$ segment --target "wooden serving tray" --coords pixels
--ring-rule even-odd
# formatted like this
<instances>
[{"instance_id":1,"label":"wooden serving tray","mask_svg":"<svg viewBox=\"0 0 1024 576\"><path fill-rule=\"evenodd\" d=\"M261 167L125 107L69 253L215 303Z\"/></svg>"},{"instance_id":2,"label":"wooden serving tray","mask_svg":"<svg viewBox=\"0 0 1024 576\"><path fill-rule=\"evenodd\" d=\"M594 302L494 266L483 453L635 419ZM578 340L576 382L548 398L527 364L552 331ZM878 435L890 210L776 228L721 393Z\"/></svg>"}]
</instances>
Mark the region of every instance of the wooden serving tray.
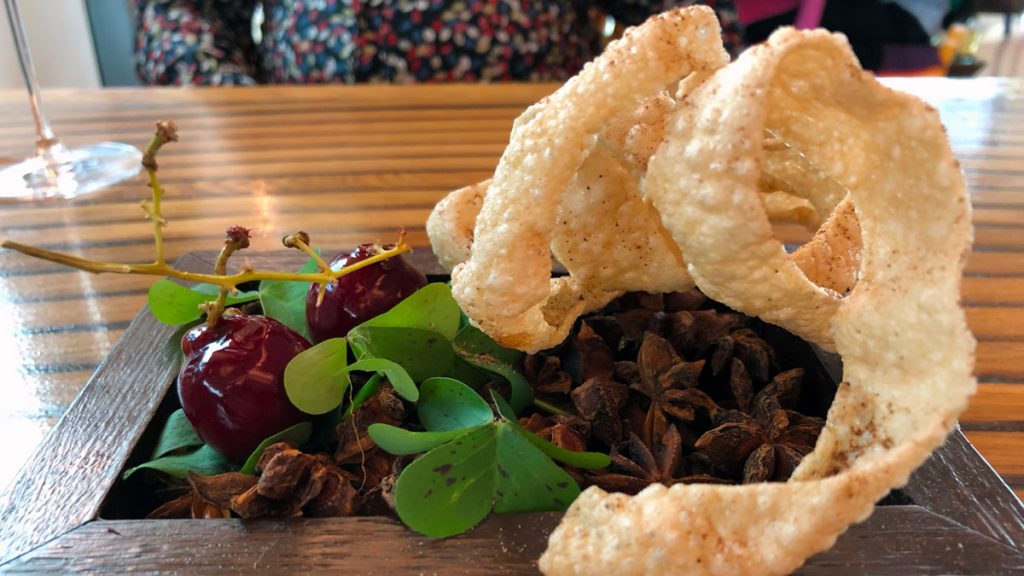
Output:
<instances>
[{"instance_id":1,"label":"wooden serving tray","mask_svg":"<svg viewBox=\"0 0 1024 576\"><path fill-rule=\"evenodd\" d=\"M355 574L536 574L536 562L561 514L545 513L494 516L468 534L440 541L419 536L392 519L381 517L275 520L104 520L120 504L106 500L136 448L152 442L153 430L146 431L173 388L180 354L173 327L162 325L143 309L51 433L0 498L0 572L175 572L219 574L266 570L289 573L334 570ZM957 429L900 491L902 501L910 504L878 506L868 521L851 527L830 550L812 557L796 574L1018 574L1024 572L1024 505ZM249 255L254 266L286 269L299 266L304 260L296 253ZM213 265L212 254L188 254L179 261L179 268L208 271ZM444 274L428 250L420 250L409 258L428 274ZM808 510L808 514L829 513L825 510Z\"/></svg>"}]
</instances>

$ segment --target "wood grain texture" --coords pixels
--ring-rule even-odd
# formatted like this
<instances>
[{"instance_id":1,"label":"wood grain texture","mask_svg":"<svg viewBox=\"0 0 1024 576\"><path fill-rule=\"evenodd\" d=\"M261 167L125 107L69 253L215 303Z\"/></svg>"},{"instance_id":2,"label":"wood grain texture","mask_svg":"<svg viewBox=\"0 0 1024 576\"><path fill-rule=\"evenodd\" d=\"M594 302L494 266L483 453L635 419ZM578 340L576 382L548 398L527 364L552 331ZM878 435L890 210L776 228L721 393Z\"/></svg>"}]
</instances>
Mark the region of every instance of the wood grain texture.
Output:
<instances>
[{"instance_id":1,"label":"wood grain texture","mask_svg":"<svg viewBox=\"0 0 1024 576\"><path fill-rule=\"evenodd\" d=\"M46 98L52 122L70 146L112 138L143 146L156 119L175 117L181 125L182 142L167 148L161 174L168 191L165 204L168 258L216 247L226 226L243 223L255 229L253 252L277 250L280 236L298 229L309 231L317 244L327 249L392 238L398 227L406 227L414 244L426 246L423 221L433 203L451 189L485 178L492 172L516 114L554 88L551 84L498 86L320 86L243 89L47 91ZM962 297L978 341L977 373L982 386L962 422L965 432L1019 495L1024 489L1024 235L1024 80L888 80L934 104L940 111L965 174L975 209L976 244L967 266ZM9 482L35 445L59 446L60 438L41 439L70 404L95 368L107 357L144 301L149 279L108 275L93 276L0 250L0 346L5 351L0 396L0 430L19 437L24 443L0 464L0 488ZM149 231L137 203L148 194L141 177L71 203L0 204L0 236L106 260L145 261L152 256ZM31 150L32 125L22 91L0 91L0 162L18 160ZM100 448L98 441L78 462L89 478L104 478L102 466L118 456ZM83 403L64 415L68 431L89 409L107 410ZM801 228L779 227L780 239L794 243L808 236ZM146 412L125 398L116 398L134 415ZM129 359L110 357L108 367ZM148 352L156 360L162 352L156 347ZM110 415L105 425L124 415Z\"/></svg>"},{"instance_id":2,"label":"wood grain texture","mask_svg":"<svg viewBox=\"0 0 1024 576\"><path fill-rule=\"evenodd\" d=\"M556 513L494 516L469 534L445 540L431 540L411 533L393 520L380 518L274 521L205 520L125 521L94 521L4 567L7 572L22 574L49 574L60 572L121 573L132 571L199 574L229 574L254 572L299 573L342 571L351 574L409 575L430 574L475 575L537 575L536 560L546 546L547 537L560 518ZM813 557L795 575L865 574L901 576L912 574L1010 575L1024 570L1024 555L917 506L892 506L878 509L865 523L852 526L830 550Z\"/></svg>"},{"instance_id":3,"label":"wood grain texture","mask_svg":"<svg viewBox=\"0 0 1024 576\"><path fill-rule=\"evenodd\" d=\"M977 456L977 451L965 437L958 431L952 434L946 443L912 474L912 478L903 492L916 503L926 507L932 512L951 518L963 525L1015 549L1024 549L1024 504L1006 497L1009 490L1005 483L993 469ZM963 462L974 462L972 466L964 467Z\"/></svg>"}]
</instances>

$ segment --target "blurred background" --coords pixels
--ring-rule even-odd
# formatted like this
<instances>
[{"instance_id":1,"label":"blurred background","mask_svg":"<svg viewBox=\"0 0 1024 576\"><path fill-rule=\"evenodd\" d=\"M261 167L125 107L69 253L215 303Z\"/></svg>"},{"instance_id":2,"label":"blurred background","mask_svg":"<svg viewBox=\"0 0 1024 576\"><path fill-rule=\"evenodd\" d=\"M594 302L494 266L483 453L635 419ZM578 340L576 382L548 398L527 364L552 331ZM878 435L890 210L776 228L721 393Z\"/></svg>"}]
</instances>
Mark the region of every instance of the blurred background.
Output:
<instances>
[{"instance_id":1,"label":"blurred background","mask_svg":"<svg viewBox=\"0 0 1024 576\"><path fill-rule=\"evenodd\" d=\"M41 85L45 87L72 87L127 86L140 84L133 58L137 17L135 3L130 0L53 0L21 1L21 9L30 40ZM939 75L1024 76L1024 22L1021 17L1024 0L975 0L962 8L963 20L935 34L932 43L940 57L941 67L896 71L898 75ZM0 28L0 88L22 88L10 32L4 13L0 13L4 21ZM609 35L622 28L610 21L597 27Z\"/></svg>"},{"instance_id":2,"label":"blurred background","mask_svg":"<svg viewBox=\"0 0 1024 576\"><path fill-rule=\"evenodd\" d=\"M128 0L21 0L19 6L29 39L41 87L89 87L138 85L132 58L134 26L133 4ZM24 82L18 68L16 52L5 12L0 9L0 87L24 89Z\"/></svg>"}]
</instances>

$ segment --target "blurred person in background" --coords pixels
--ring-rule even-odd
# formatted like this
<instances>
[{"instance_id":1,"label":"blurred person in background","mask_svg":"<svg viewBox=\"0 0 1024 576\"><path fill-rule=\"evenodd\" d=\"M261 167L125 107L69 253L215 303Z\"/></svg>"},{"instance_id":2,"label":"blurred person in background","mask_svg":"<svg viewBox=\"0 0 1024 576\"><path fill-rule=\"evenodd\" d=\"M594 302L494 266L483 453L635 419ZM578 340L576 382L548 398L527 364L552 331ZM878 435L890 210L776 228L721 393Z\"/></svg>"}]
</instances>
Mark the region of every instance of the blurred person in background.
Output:
<instances>
[{"instance_id":1,"label":"blurred person in background","mask_svg":"<svg viewBox=\"0 0 1024 576\"><path fill-rule=\"evenodd\" d=\"M846 35L863 68L876 71L894 68L906 70L927 67L938 63L937 53L931 45L931 37L942 30L944 17L961 3L948 0L735 0L739 20L744 28L743 39L747 45L763 42L778 26L795 25L799 28L811 28L819 26Z\"/></svg>"},{"instance_id":2,"label":"blurred person in background","mask_svg":"<svg viewBox=\"0 0 1024 576\"><path fill-rule=\"evenodd\" d=\"M523 0L467 0L450 2L427 0L136 0L137 22L135 56L138 73L144 83L158 85L246 85L272 83L483 81L555 81L569 79L600 51L605 13L624 25L638 24L652 14L693 1L650 0L608 0L594 3L569 0L546 2ZM740 34L731 0L712 0L700 3L711 5L719 15L726 45L736 51L740 46Z\"/></svg>"}]
</instances>

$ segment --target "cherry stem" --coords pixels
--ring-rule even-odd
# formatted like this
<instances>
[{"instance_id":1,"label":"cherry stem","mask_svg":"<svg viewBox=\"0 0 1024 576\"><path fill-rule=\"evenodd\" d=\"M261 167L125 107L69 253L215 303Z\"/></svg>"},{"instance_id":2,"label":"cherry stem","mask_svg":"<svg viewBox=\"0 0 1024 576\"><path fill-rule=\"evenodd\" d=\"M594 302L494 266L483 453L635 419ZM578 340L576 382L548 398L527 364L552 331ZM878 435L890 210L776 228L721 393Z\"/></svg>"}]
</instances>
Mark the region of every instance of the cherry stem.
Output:
<instances>
[{"instance_id":1,"label":"cherry stem","mask_svg":"<svg viewBox=\"0 0 1024 576\"><path fill-rule=\"evenodd\" d=\"M394 247L339 270L313 273L293 273L258 270L244 270L238 273L222 275L188 272L176 269L165 263L110 263L81 258L7 240L0 243L0 247L11 250L44 260L57 263L92 273L110 273L166 276L192 282L212 284L234 290L237 285L253 281L269 280L320 283L331 282L350 273L389 258L411 251L411 246L406 243L404 230Z\"/></svg>"},{"instance_id":2,"label":"cherry stem","mask_svg":"<svg viewBox=\"0 0 1024 576\"><path fill-rule=\"evenodd\" d=\"M308 255L317 265L322 272L329 272L330 266L316 251L309 246L309 235L302 230L296 233L283 238L282 242L285 247L299 249ZM317 308L323 303L326 292L327 282L321 282L318 286L318 294L316 304Z\"/></svg>"},{"instance_id":3,"label":"cherry stem","mask_svg":"<svg viewBox=\"0 0 1024 576\"><path fill-rule=\"evenodd\" d=\"M143 202L142 206L148 217L153 222L154 230L154 243L155 249L154 264L161 264L165 263L163 240L163 228L167 222L162 218L161 203L164 190L157 178L158 165L156 161L156 156L163 145L178 140L176 124L172 121L161 121L156 124L156 129L143 155L142 164L148 174L148 185L152 190L152 199L149 203Z\"/></svg>"},{"instance_id":4,"label":"cherry stem","mask_svg":"<svg viewBox=\"0 0 1024 576\"><path fill-rule=\"evenodd\" d=\"M214 273L218 275L226 275L227 261L235 251L246 248L250 245L249 238L249 231L241 227L230 227L227 232L225 243L215 262ZM235 288L221 286L216 300L202 304L201 309L206 313L208 326L212 328L219 320L225 309L229 292L235 291Z\"/></svg>"},{"instance_id":5,"label":"cherry stem","mask_svg":"<svg viewBox=\"0 0 1024 576\"><path fill-rule=\"evenodd\" d=\"M308 235L297 233L299 241L295 246L314 257L321 269L318 273L292 273L258 270L246 267L240 273L226 274L226 256L222 250L225 263L212 274L196 273L179 270L166 263L163 242L163 228L166 222L161 214L161 201L164 191L157 177L158 166L155 157L163 145L177 140L176 126L173 121L157 122L156 131L144 153L142 163L149 176L149 185L152 190L152 199L143 203L142 207L153 224L155 255L154 261L147 263L112 263L82 258L8 240L0 241L0 247L33 257L93 273L137 274L170 277L197 283L207 283L219 286L222 290L221 299L226 300L226 293L235 290L238 285L248 282L267 280L318 283L322 286L350 273L389 258L411 251L411 246L405 241L406 233L404 229L400 231L398 240L394 247L336 271L331 269L308 245Z\"/></svg>"},{"instance_id":6,"label":"cherry stem","mask_svg":"<svg viewBox=\"0 0 1024 576\"><path fill-rule=\"evenodd\" d=\"M309 246L309 237L305 232L300 232L287 236L283 240L283 244L287 247L298 249L310 256L318 266L319 270L326 272L330 269L329 264L314 249Z\"/></svg>"}]
</instances>

